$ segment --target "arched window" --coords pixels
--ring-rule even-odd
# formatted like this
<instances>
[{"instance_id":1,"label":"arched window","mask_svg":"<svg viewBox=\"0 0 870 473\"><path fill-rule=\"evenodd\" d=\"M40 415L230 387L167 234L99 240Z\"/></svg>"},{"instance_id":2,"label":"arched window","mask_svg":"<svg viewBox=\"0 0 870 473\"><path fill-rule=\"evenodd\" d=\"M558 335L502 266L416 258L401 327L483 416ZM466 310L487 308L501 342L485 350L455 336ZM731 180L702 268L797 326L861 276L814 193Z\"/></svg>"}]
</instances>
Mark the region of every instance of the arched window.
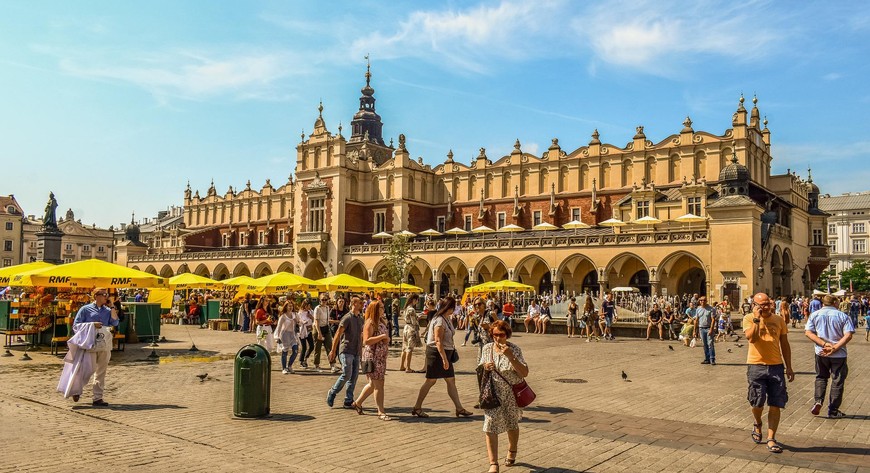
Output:
<instances>
[{"instance_id":1,"label":"arched window","mask_svg":"<svg viewBox=\"0 0 870 473\"><path fill-rule=\"evenodd\" d=\"M416 200L416 187L415 183L416 179L415 180L414 176L410 176L407 180L408 185L407 194L407 198L412 200Z\"/></svg>"},{"instance_id":2,"label":"arched window","mask_svg":"<svg viewBox=\"0 0 870 473\"><path fill-rule=\"evenodd\" d=\"M501 193L503 198L512 195L513 190L511 184L511 171L504 171L502 178L502 188Z\"/></svg>"},{"instance_id":3,"label":"arched window","mask_svg":"<svg viewBox=\"0 0 870 473\"><path fill-rule=\"evenodd\" d=\"M584 190L590 188L589 177L589 170L588 165L584 164L580 166L579 187L580 190Z\"/></svg>"},{"instance_id":4,"label":"arched window","mask_svg":"<svg viewBox=\"0 0 870 473\"><path fill-rule=\"evenodd\" d=\"M397 197L395 194L394 178L391 174L387 179L387 185L385 195L386 199L392 199Z\"/></svg>"},{"instance_id":5,"label":"arched window","mask_svg":"<svg viewBox=\"0 0 870 473\"><path fill-rule=\"evenodd\" d=\"M467 200L471 201L475 199L477 194L477 177L473 175L469 177L468 184L468 193Z\"/></svg>"},{"instance_id":6,"label":"arched window","mask_svg":"<svg viewBox=\"0 0 870 473\"><path fill-rule=\"evenodd\" d=\"M568 179L569 175L569 169L567 166L563 166L560 170L559 177L558 192L565 192L569 190L569 183Z\"/></svg>"},{"instance_id":7,"label":"arched window","mask_svg":"<svg viewBox=\"0 0 870 473\"><path fill-rule=\"evenodd\" d=\"M693 174L696 178L700 179L706 176L706 153L703 151L699 151L694 155L693 166Z\"/></svg>"},{"instance_id":8,"label":"arched window","mask_svg":"<svg viewBox=\"0 0 870 473\"><path fill-rule=\"evenodd\" d=\"M646 162L645 173L645 178L648 183L654 182L656 178L656 157L649 157Z\"/></svg>"},{"instance_id":9,"label":"arched window","mask_svg":"<svg viewBox=\"0 0 870 473\"><path fill-rule=\"evenodd\" d=\"M371 182L371 201L377 201L381 199L381 195L379 185L379 179L376 177L374 177Z\"/></svg>"},{"instance_id":10,"label":"arched window","mask_svg":"<svg viewBox=\"0 0 870 473\"><path fill-rule=\"evenodd\" d=\"M622 163L622 167L621 186L623 187L627 187L632 185L632 163L630 160L626 160Z\"/></svg>"},{"instance_id":11,"label":"arched window","mask_svg":"<svg viewBox=\"0 0 870 473\"><path fill-rule=\"evenodd\" d=\"M610 163L604 163L600 165L599 180L601 188L608 188L612 186L610 181L611 175Z\"/></svg>"},{"instance_id":12,"label":"arched window","mask_svg":"<svg viewBox=\"0 0 870 473\"><path fill-rule=\"evenodd\" d=\"M669 182L673 182L680 179L680 157L675 154L670 156L669 161L668 172L668 176Z\"/></svg>"},{"instance_id":13,"label":"arched window","mask_svg":"<svg viewBox=\"0 0 870 473\"><path fill-rule=\"evenodd\" d=\"M538 185L539 193L543 194L549 192L549 173L548 169L544 168L539 171L539 181Z\"/></svg>"}]
</instances>

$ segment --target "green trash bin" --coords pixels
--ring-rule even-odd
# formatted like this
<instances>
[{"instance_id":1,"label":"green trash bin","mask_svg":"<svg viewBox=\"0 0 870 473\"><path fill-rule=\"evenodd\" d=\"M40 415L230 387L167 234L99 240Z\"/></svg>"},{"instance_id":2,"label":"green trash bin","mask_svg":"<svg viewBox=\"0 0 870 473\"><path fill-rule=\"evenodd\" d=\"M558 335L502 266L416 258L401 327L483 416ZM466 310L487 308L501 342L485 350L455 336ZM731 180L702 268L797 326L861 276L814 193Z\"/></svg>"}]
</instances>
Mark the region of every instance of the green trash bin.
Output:
<instances>
[{"instance_id":1,"label":"green trash bin","mask_svg":"<svg viewBox=\"0 0 870 473\"><path fill-rule=\"evenodd\" d=\"M252 344L243 347L239 350L235 358L234 369L234 416L239 417L251 418L267 416L270 411L271 367L271 357L267 350L260 345Z\"/></svg>"}]
</instances>

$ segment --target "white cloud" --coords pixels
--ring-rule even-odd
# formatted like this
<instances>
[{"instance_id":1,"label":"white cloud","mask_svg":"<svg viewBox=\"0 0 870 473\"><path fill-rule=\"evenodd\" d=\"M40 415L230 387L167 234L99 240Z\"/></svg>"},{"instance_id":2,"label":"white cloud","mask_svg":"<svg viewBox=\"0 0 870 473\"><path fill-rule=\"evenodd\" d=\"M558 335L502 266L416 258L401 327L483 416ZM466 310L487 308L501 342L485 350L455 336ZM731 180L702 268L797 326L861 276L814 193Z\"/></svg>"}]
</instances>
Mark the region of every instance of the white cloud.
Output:
<instances>
[{"instance_id":1,"label":"white cloud","mask_svg":"<svg viewBox=\"0 0 870 473\"><path fill-rule=\"evenodd\" d=\"M580 41L588 44L596 60L614 65L662 76L675 76L681 73L680 66L710 54L740 61L757 59L764 56L785 34L769 16L758 14L763 5L738 5L730 8L707 1L688 3L672 1L613 1L595 7L572 21L572 28ZM751 40L745 35L751 31Z\"/></svg>"},{"instance_id":2,"label":"white cloud","mask_svg":"<svg viewBox=\"0 0 870 473\"><path fill-rule=\"evenodd\" d=\"M82 51L36 46L34 50L57 57L59 69L64 73L87 79L130 84L148 91L160 101L165 103L167 96L195 100L218 96L228 96L242 100L284 100L293 96L275 86L277 82L287 77L300 75L308 72L292 53L284 51L248 51L222 52L187 50L182 49L147 53L123 53L111 50L93 51Z\"/></svg>"},{"instance_id":3,"label":"white cloud","mask_svg":"<svg viewBox=\"0 0 870 473\"><path fill-rule=\"evenodd\" d=\"M523 60L541 54L552 55L554 51L546 52L541 39L549 37L556 40L561 1L516 2L512 1L503 1L495 6L483 5L464 10L430 11L417 11L410 14L398 27L397 32L385 34L379 31L354 41L350 53L356 57L370 52L379 58L419 57L437 62L445 62L447 67L455 67L467 72L480 73L488 72L491 59Z\"/></svg>"},{"instance_id":4,"label":"white cloud","mask_svg":"<svg viewBox=\"0 0 870 473\"><path fill-rule=\"evenodd\" d=\"M843 75L839 73L832 72L822 76L823 79L829 81L837 80L843 77Z\"/></svg>"}]
</instances>

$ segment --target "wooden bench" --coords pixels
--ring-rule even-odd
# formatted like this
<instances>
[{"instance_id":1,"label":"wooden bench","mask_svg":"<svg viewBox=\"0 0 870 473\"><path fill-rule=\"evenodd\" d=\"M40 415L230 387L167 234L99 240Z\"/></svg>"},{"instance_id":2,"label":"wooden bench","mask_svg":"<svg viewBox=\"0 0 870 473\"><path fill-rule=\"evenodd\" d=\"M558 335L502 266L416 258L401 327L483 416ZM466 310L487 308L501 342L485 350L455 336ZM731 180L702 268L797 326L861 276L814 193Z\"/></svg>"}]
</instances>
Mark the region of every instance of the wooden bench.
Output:
<instances>
[{"instance_id":1,"label":"wooden bench","mask_svg":"<svg viewBox=\"0 0 870 473\"><path fill-rule=\"evenodd\" d=\"M117 346L118 346L117 350L122 352L125 350L126 342L126 334L118 333L116 333L113 338L114 341L117 341Z\"/></svg>"},{"instance_id":2,"label":"wooden bench","mask_svg":"<svg viewBox=\"0 0 870 473\"><path fill-rule=\"evenodd\" d=\"M66 336L57 336L52 338L50 342L51 350L51 355L59 355L59 348L60 344L64 344L68 341L70 337Z\"/></svg>"},{"instance_id":3,"label":"wooden bench","mask_svg":"<svg viewBox=\"0 0 870 473\"><path fill-rule=\"evenodd\" d=\"M13 337L27 336L35 334L39 332L35 330L8 330L4 332L5 338L5 342L4 347L12 347L12 341Z\"/></svg>"}]
</instances>

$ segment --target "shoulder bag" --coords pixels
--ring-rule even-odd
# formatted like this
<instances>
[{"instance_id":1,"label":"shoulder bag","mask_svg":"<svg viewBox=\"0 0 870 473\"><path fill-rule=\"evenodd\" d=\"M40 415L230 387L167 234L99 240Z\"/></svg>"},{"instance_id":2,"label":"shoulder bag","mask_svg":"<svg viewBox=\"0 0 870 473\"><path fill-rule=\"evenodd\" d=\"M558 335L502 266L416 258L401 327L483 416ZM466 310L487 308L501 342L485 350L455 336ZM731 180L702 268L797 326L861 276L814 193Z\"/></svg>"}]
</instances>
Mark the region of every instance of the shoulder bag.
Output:
<instances>
[{"instance_id":1,"label":"shoulder bag","mask_svg":"<svg viewBox=\"0 0 870 473\"><path fill-rule=\"evenodd\" d=\"M531 404L537 396L524 379L523 379L518 383L512 384L495 368L495 373L511 386L518 407L523 408Z\"/></svg>"}]
</instances>

